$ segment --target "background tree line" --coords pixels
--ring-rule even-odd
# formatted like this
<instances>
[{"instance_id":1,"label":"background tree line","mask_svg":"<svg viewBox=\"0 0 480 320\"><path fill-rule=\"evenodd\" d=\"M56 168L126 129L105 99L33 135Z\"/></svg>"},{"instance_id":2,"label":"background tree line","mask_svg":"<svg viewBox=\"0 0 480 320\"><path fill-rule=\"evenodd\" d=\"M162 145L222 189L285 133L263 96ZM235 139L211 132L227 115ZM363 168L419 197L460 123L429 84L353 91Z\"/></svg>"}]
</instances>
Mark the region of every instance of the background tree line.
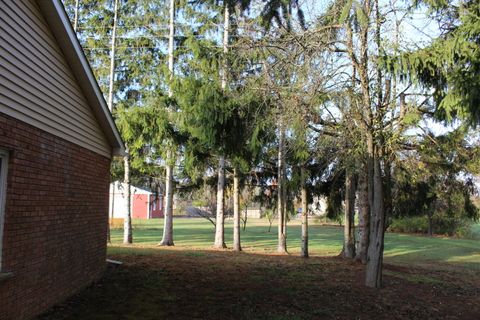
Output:
<instances>
[{"instance_id":1,"label":"background tree line","mask_svg":"<svg viewBox=\"0 0 480 320\"><path fill-rule=\"evenodd\" d=\"M302 215L302 256L308 257L308 205L316 195L328 198L327 215L332 218L342 217L345 228L343 256L367 263L366 286L381 287L384 235L386 228L409 231L405 226L411 217L425 217L423 228L429 233L454 233L479 216L471 200L476 191L472 180L479 170L478 122L479 118L480 6L477 1L426 0L422 1L334 0L316 5L315 14L303 10L309 5L290 0L238 1L180 1L64 0L65 5L103 92L111 92L110 106L129 151L128 160L113 164L112 179L128 179L130 173L133 181L167 194L167 208L162 245L173 245L174 230L171 207L174 193L191 192L207 185L216 192L215 247L224 248L225 188L231 186L233 202L234 250L240 251L240 195L245 188L259 188L255 195L278 220L278 252L287 253L287 220L298 211L293 203L300 203ZM125 241L131 243L131 224L127 217Z\"/></svg>"}]
</instances>

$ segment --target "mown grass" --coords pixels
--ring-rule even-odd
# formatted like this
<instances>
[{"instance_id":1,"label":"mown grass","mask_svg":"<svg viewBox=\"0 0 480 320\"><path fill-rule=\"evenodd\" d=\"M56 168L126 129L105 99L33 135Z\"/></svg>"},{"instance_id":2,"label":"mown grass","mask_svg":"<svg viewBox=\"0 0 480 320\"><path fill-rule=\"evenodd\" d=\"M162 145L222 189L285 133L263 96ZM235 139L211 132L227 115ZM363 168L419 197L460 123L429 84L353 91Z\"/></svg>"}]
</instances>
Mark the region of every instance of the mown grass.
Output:
<instances>
[{"instance_id":1,"label":"mown grass","mask_svg":"<svg viewBox=\"0 0 480 320\"><path fill-rule=\"evenodd\" d=\"M451 265L464 267L473 270L480 270L480 244L478 240L457 239L445 237L430 237L406 234L387 233L385 240L385 259L386 263L405 264L429 264L436 265L440 263L446 266ZM112 229L112 243L109 247L109 254L134 254L147 255L153 252L151 246L157 245L161 240L163 225L163 219L156 220L134 220L134 247L128 247L119 246L122 241L122 230ZM214 240L214 227L210 222L199 218L174 218L174 241L176 247L185 249L198 250L210 249ZM277 230L274 224L268 233L268 222L260 219L249 219L246 230L241 233L243 251L254 253L275 253L277 240ZM321 256L335 256L341 251L342 245L343 229L336 226L311 225L309 229L309 250L312 255ZM295 255L300 253L300 237L301 227L298 221L290 221L287 232L289 253ZM232 222L227 220L225 226L225 234L227 246L232 246ZM480 233L480 225L476 226Z\"/></svg>"},{"instance_id":2,"label":"mown grass","mask_svg":"<svg viewBox=\"0 0 480 320\"><path fill-rule=\"evenodd\" d=\"M163 220L134 221L134 245L122 245L122 229L112 229L112 243L108 249L109 258L122 261L122 266L110 266L103 278L66 302L55 307L38 319L45 320L74 319L253 319L429 319L477 319L480 312L478 298L480 257L478 241L443 238L431 238L411 235L387 233L385 245L384 288L379 290L364 288L365 266L347 259L335 258L341 250L343 227L312 225L310 229L310 259L303 259L298 256L300 245L300 223L292 220L288 228L288 244L291 255L274 255L277 243L275 226L269 233L267 221L250 219L246 230L242 232L243 254L228 250L213 250L214 228L208 221L201 219L175 218L174 225L175 248L157 247L162 235ZM232 223L227 221L225 230L227 246L232 244Z\"/></svg>"}]
</instances>

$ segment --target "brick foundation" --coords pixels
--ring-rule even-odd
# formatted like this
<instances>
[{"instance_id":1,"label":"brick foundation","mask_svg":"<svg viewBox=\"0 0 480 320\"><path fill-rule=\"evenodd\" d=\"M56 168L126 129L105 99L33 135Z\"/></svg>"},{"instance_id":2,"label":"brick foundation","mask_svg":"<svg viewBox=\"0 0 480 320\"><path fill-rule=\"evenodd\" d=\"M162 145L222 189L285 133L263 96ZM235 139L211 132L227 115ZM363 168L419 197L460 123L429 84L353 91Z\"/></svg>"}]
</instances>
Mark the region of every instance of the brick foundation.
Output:
<instances>
[{"instance_id":1,"label":"brick foundation","mask_svg":"<svg viewBox=\"0 0 480 320\"><path fill-rule=\"evenodd\" d=\"M3 247L2 271L12 271L14 276L0 283L0 320L30 319L71 295L101 276L105 266L109 179L110 160L95 153L0 113L0 148L9 151L9 157Z\"/></svg>"}]
</instances>

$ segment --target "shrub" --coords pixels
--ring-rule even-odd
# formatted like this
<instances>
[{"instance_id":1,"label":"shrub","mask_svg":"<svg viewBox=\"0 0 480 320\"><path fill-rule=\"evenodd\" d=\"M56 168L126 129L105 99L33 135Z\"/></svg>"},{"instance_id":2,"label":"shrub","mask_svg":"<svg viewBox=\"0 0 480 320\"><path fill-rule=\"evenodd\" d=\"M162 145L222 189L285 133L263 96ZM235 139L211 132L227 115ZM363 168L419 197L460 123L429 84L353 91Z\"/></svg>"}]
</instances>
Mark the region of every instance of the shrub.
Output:
<instances>
[{"instance_id":1,"label":"shrub","mask_svg":"<svg viewBox=\"0 0 480 320\"><path fill-rule=\"evenodd\" d=\"M428 221L427 217L423 216L414 216L416 217L411 217L397 218L392 221L388 229L388 230L393 232L416 233L428 233Z\"/></svg>"},{"instance_id":2,"label":"shrub","mask_svg":"<svg viewBox=\"0 0 480 320\"><path fill-rule=\"evenodd\" d=\"M474 238L474 233L472 229L474 222L468 219L460 219L456 217L441 213L437 213L432 216L432 222L433 232L436 234L440 234L465 238ZM415 233L428 234L428 218L425 216L414 216L411 217L394 218L388 228L388 230L392 232Z\"/></svg>"}]
</instances>

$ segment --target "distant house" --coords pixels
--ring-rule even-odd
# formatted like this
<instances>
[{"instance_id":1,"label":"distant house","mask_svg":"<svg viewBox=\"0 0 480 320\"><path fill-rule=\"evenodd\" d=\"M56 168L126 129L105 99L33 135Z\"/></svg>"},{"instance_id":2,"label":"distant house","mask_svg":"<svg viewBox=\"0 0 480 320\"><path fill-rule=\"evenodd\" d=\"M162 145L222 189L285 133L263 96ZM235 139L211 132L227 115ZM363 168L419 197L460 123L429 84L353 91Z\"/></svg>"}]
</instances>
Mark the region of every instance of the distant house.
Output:
<instances>
[{"instance_id":1,"label":"distant house","mask_svg":"<svg viewBox=\"0 0 480 320\"><path fill-rule=\"evenodd\" d=\"M142 188L132 186L130 187L131 195L131 210L132 218L146 219L163 218L163 196ZM126 184L118 182L110 183L110 200L109 213L111 218L125 218L127 210L126 205L126 192L127 188Z\"/></svg>"},{"instance_id":2,"label":"distant house","mask_svg":"<svg viewBox=\"0 0 480 320\"><path fill-rule=\"evenodd\" d=\"M110 165L113 155L123 155L123 144L107 106L62 5L59 0L0 0L0 319L30 319L73 294L101 276L105 268Z\"/></svg>"},{"instance_id":3,"label":"distant house","mask_svg":"<svg viewBox=\"0 0 480 320\"><path fill-rule=\"evenodd\" d=\"M242 210L242 214L244 214L246 209L247 217L250 218L262 218L263 214L263 211L260 204L258 203L253 203L246 207Z\"/></svg>"}]
</instances>

